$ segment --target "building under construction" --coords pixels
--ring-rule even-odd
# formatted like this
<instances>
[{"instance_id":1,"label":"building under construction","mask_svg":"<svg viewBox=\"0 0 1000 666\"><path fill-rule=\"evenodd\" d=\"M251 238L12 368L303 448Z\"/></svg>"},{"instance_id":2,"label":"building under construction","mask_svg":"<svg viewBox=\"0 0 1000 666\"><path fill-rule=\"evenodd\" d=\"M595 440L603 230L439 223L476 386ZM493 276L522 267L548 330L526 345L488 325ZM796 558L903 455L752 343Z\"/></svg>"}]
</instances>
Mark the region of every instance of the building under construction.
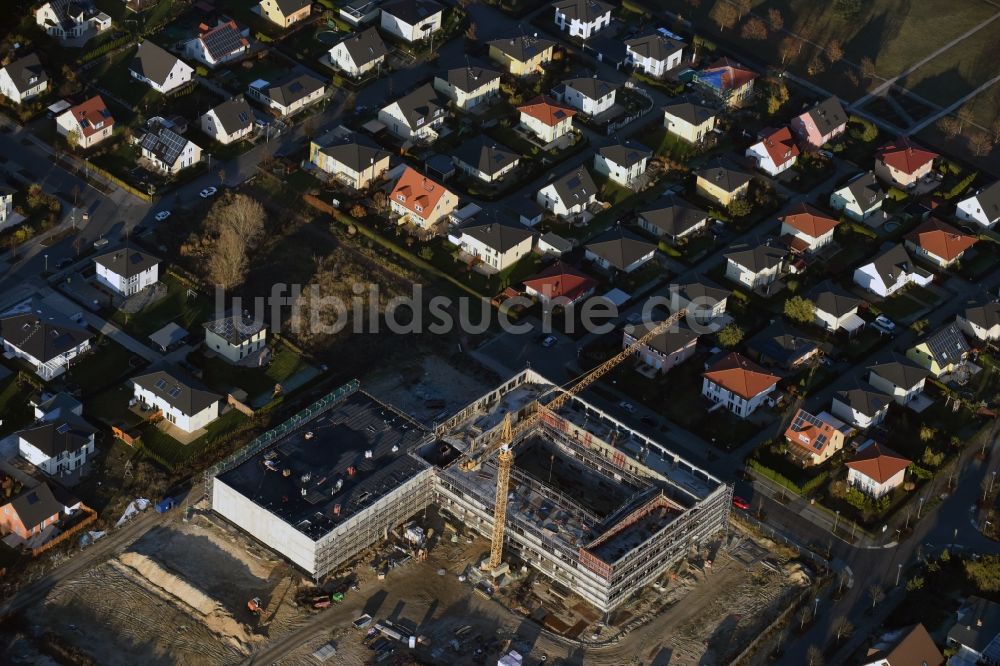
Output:
<instances>
[{"instance_id":1,"label":"building under construction","mask_svg":"<svg viewBox=\"0 0 1000 666\"><path fill-rule=\"evenodd\" d=\"M730 487L576 396L530 419L541 401L562 391L536 372L528 369L471 404L430 432L350 385L285 428L211 471L212 506L217 512L316 577L327 574L432 503L450 512L468 528L490 538L494 533L494 508L497 503L497 459L490 455L475 465L463 464L473 452L486 450L502 436L506 414L516 427L511 447L513 462L507 494L504 560L526 563L604 611L614 609L688 553L725 529L731 500Z\"/></svg>"}]
</instances>

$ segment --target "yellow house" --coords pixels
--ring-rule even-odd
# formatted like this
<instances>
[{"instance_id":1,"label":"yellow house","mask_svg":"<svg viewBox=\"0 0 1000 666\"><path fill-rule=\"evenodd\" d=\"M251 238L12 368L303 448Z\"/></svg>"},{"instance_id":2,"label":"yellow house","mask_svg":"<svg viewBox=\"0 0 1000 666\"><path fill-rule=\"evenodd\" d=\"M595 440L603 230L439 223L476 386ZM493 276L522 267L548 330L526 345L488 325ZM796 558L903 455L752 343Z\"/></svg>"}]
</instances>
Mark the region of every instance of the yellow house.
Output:
<instances>
[{"instance_id":1,"label":"yellow house","mask_svg":"<svg viewBox=\"0 0 1000 666\"><path fill-rule=\"evenodd\" d=\"M514 38L495 40L489 43L489 52L492 59L504 65L512 75L519 76L540 72L545 64L551 62L553 58L554 42L536 37L521 36Z\"/></svg>"},{"instance_id":2,"label":"yellow house","mask_svg":"<svg viewBox=\"0 0 1000 666\"><path fill-rule=\"evenodd\" d=\"M284 28L290 27L294 23L309 17L311 9L311 0L262 0L254 6L253 11L272 22Z\"/></svg>"},{"instance_id":3,"label":"yellow house","mask_svg":"<svg viewBox=\"0 0 1000 666\"><path fill-rule=\"evenodd\" d=\"M965 363L970 350L968 343L956 324L952 323L906 351L906 356L931 373L935 378L939 378L943 375L953 373L957 368Z\"/></svg>"},{"instance_id":4,"label":"yellow house","mask_svg":"<svg viewBox=\"0 0 1000 666\"><path fill-rule=\"evenodd\" d=\"M719 166L706 169L697 173L696 187L698 194L723 206L729 206L734 200L747 196L751 176L745 173Z\"/></svg>"},{"instance_id":5,"label":"yellow house","mask_svg":"<svg viewBox=\"0 0 1000 666\"><path fill-rule=\"evenodd\" d=\"M708 107L688 102L684 102L664 107L664 127L671 133L690 143L699 143L715 128L717 116L716 112Z\"/></svg>"}]
</instances>

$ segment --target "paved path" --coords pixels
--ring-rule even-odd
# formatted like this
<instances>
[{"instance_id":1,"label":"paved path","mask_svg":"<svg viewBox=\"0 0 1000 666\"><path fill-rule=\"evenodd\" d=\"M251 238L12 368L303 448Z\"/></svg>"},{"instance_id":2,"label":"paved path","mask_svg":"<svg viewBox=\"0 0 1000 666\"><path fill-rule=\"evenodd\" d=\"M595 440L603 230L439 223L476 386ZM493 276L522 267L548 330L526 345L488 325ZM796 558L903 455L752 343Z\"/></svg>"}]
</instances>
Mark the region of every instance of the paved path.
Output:
<instances>
[{"instance_id":1,"label":"paved path","mask_svg":"<svg viewBox=\"0 0 1000 666\"><path fill-rule=\"evenodd\" d=\"M967 102L994 85L1000 80L1000 74L998 74L949 106L911 126L907 131L907 135L912 135L918 133L941 118L954 112Z\"/></svg>"},{"instance_id":2,"label":"paved path","mask_svg":"<svg viewBox=\"0 0 1000 666\"><path fill-rule=\"evenodd\" d=\"M163 360L163 356L154 350L133 338L116 326L84 308L82 315L87 324L123 347L152 363L157 363Z\"/></svg>"}]
</instances>

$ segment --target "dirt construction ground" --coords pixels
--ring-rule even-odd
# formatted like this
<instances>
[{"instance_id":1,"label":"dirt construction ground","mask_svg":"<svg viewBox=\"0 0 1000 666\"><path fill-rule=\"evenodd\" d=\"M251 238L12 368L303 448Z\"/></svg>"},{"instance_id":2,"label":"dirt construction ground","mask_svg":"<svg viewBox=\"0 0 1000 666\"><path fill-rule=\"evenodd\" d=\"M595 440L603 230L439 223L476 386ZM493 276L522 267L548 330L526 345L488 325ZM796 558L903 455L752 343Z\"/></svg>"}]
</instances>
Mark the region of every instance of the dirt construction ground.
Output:
<instances>
[{"instance_id":1,"label":"dirt construction ground","mask_svg":"<svg viewBox=\"0 0 1000 666\"><path fill-rule=\"evenodd\" d=\"M431 354L409 365L393 365L391 369L378 371L371 376L363 378L363 387L370 393L426 424L439 420L445 415L451 415L491 389L496 385L478 378L467 370L460 371L445 359Z\"/></svg>"}]
</instances>

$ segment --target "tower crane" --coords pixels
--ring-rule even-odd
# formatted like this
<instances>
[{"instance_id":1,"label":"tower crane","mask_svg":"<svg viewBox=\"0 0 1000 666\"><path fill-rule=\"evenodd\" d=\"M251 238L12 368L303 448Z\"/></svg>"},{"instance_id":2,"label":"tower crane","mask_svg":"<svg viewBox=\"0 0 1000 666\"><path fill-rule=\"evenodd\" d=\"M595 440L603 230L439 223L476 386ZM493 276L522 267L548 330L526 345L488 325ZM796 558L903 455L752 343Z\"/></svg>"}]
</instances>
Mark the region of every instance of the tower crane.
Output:
<instances>
[{"instance_id":1,"label":"tower crane","mask_svg":"<svg viewBox=\"0 0 1000 666\"><path fill-rule=\"evenodd\" d=\"M617 354L583 375L576 383L566 389L553 388L561 392L545 405L540 401L545 395L537 397L530 405L531 412L515 425L509 411L504 416L500 436L480 451L470 450L460 465L463 470L476 469L495 452L499 451L497 468L493 531L491 537L490 557L484 568L493 571L501 564L507 510L509 481L514 459L513 443L519 435L534 426L543 414L556 412L573 397L579 394L628 358L639 348L680 321L688 312L682 308L663 321L656 324L641 337L636 339Z\"/></svg>"}]
</instances>

